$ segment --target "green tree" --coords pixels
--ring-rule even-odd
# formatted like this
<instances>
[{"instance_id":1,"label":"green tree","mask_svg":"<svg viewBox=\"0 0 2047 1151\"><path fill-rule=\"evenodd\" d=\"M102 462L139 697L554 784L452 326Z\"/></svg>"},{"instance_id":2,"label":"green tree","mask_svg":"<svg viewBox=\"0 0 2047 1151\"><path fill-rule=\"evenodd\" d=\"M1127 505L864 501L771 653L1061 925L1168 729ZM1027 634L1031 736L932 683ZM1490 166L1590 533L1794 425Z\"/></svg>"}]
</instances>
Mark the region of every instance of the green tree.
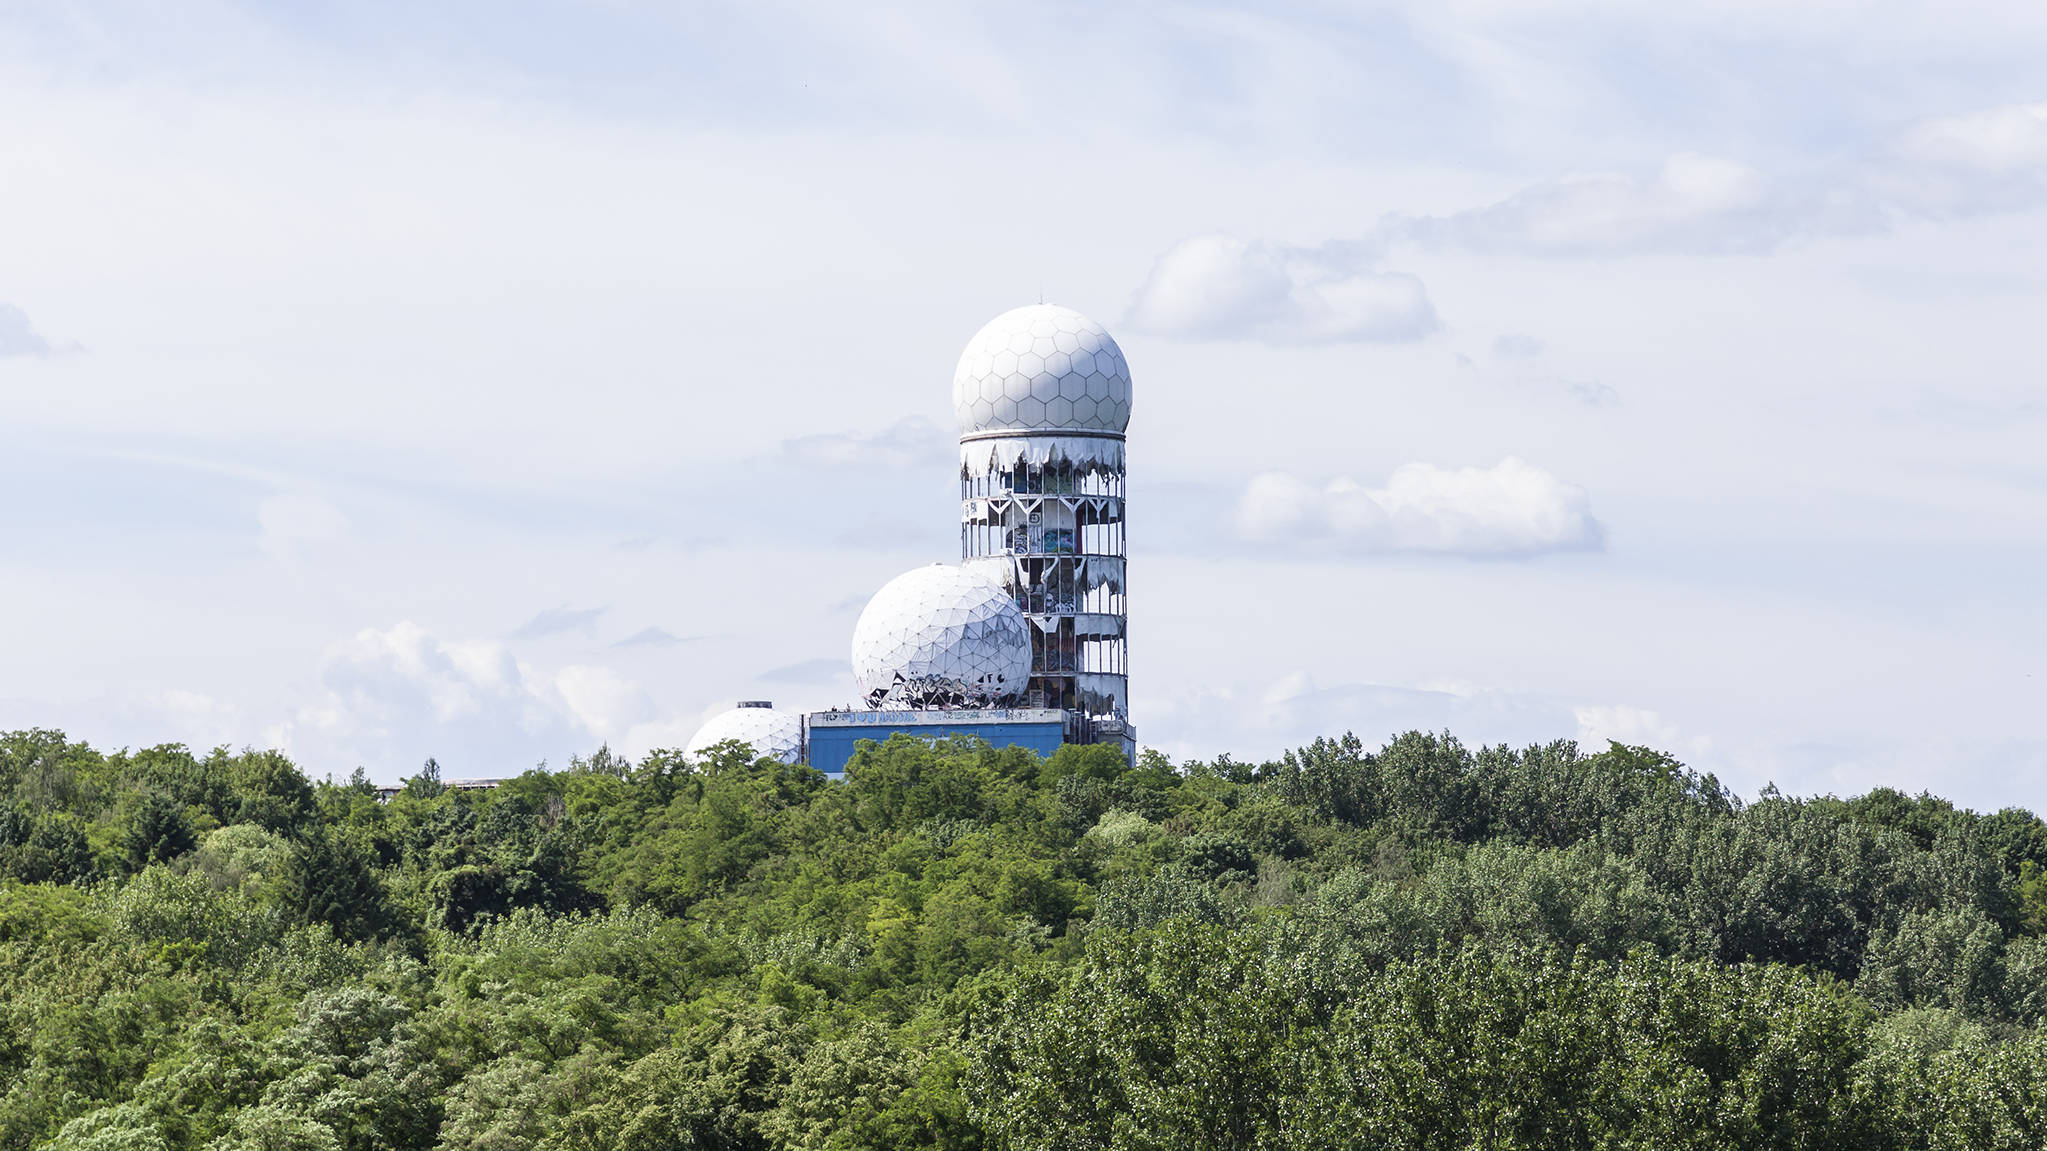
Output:
<instances>
[{"instance_id":1,"label":"green tree","mask_svg":"<svg viewBox=\"0 0 2047 1151\"><path fill-rule=\"evenodd\" d=\"M371 853L348 834L324 829L310 833L293 845L280 877L280 902L294 923L326 925L343 940L372 939L395 931L399 921Z\"/></svg>"},{"instance_id":2,"label":"green tree","mask_svg":"<svg viewBox=\"0 0 2047 1151\"><path fill-rule=\"evenodd\" d=\"M182 806L168 796L153 793L142 796L129 818L125 834L127 857L130 866L138 870L152 863L167 862L191 851L195 845L195 834Z\"/></svg>"}]
</instances>

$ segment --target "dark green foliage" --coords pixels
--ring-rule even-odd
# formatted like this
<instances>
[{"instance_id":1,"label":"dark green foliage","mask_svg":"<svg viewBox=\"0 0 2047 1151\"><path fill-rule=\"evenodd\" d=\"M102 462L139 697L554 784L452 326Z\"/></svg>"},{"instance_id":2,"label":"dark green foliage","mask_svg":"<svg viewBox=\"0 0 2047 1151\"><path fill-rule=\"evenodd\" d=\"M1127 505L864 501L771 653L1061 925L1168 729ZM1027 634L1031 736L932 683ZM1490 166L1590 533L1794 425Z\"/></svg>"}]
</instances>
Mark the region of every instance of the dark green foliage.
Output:
<instances>
[{"instance_id":1,"label":"dark green foliage","mask_svg":"<svg viewBox=\"0 0 2047 1151\"><path fill-rule=\"evenodd\" d=\"M283 869L278 893L280 908L294 923L325 926L342 940L367 940L398 926L371 852L343 830L320 829L295 842ZM439 883L448 873L434 877Z\"/></svg>"},{"instance_id":2,"label":"dark green foliage","mask_svg":"<svg viewBox=\"0 0 2047 1151\"><path fill-rule=\"evenodd\" d=\"M65 883L89 879L95 872L93 853L81 822L68 812L59 811L33 816L19 810L0 813L0 875L31 883L49 882Z\"/></svg>"},{"instance_id":3,"label":"dark green foliage","mask_svg":"<svg viewBox=\"0 0 2047 1151\"><path fill-rule=\"evenodd\" d=\"M0 1146L196 1149L950 1148L1851 1148L1863 1151L2047 1147L2047 824L2016 808L1980 816L1929 796L1737 800L1716 781L1647 748L1466 748L1448 735L1407 734L1374 751L1352 736L1317 741L1272 763L1125 761L1108 748L1066 748L1047 759L964 740L932 745L902 737L861 749L842 782L729 745L697 759L658 751L633 764L605 749L482 791L448 788L431 760L387 803L363 777L316 786L276 753L163 746L104 755L52 731L0 734Z\"/></svg>"},{"instance_id":4,"label":"dark green foliage","mask_svg":"<svg viewBox=\"0 0 2047 1151\"><path fill-rule=\"evenodd\" d=\"M153 863L168 862L190 851L196 845L193 829L181 805L169 797L158 794L145 794L140 800L129 818L126 833L128 862L134 869L139 869Z\"/></svg>"}]
</instances>

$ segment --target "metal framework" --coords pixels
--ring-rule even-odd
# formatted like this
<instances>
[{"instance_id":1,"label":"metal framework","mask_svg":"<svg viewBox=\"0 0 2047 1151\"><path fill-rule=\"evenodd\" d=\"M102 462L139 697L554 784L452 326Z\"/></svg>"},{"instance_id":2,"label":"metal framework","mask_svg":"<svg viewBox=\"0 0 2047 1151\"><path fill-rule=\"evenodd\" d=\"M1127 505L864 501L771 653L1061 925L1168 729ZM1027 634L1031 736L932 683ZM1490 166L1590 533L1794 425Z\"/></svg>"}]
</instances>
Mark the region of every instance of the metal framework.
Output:
<instances>
[{"instance_id":1,"label":"metal framework","mask_svg":"<svg viewBox=\"0 0 2047 1151\"><path fill-rule=\"evenodd\" d=\"M1129 376L1120 351L1100 326L1068 309L1041 304L998 316L969 344L954 384L961 429L962 556L965 566L989 575L1009 591L1031 624L1032 665L1023 705L1065 710L1070 742L1133 742L1128 713L1124 430L1129 412Z\"/></svg>"}]
</instances>

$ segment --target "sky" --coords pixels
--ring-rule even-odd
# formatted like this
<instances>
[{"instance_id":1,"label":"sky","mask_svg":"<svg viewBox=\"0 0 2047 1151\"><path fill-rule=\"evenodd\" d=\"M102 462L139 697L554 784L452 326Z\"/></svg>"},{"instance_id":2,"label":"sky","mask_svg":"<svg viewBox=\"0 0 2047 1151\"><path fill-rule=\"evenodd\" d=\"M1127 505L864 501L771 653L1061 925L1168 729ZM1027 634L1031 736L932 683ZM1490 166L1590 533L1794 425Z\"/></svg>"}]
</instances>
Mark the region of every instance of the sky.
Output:
<instances>
[{"instance_id":1,"label":"sky","mask_svg":"<svg viewBox=\"0 0 2047 1151\"><path fill-rule=\"evenodd\" d=\"M1131 711L1141 743L1184 758L1263 759L1322 735L1446 729L1468 743L1651 744L1751 795L1930 790L1981 810L2047 804L2047 6L2022 2L1654 4L1459 0L1342 4L270 3L0 3L0 728L55 727L100 746L282 747L313 776L507 775L596 749L678 747L703 719L746 697L811 709L850 701L849 633L872 590L903 569L959 555L950 379L960 349L987 318L1043 297L1105 323L1130 360Z\"/></svg>"}]
</instances>

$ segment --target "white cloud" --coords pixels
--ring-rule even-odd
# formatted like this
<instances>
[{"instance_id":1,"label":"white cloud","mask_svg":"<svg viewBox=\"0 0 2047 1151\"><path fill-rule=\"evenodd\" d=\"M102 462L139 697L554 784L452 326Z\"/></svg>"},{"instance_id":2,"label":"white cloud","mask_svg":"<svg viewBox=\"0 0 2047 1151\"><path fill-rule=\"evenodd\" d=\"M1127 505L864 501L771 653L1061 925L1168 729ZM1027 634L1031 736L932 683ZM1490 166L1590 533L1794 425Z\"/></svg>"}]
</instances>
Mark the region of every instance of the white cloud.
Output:
<instances>
[{"instance_id":1,"label":"white cloud","mask_svg":"<svg viewBox=\"0 0 2047 1151\"><path fill-rule=\"evenodd\" d=\"M1772 248L1795 228L1807 223L1804 205L1786 199L1759 171L1733 160L1690 153L1670 155L1654 173L1645 175L1610 172L1576 175L1531 186L1493 205L1441 217L1396 217L1388 222L1389 233L1423 242L1447 244L1483 251L1525 252L1543 255L1581 256L1644 251L1754 251Z\"/></svg>"},{"instance_id":2,"label":"white cloud","mask_svg":"<svg viewBox=\"0 0 2047 1151\"><path fill-rule=\"evenodd\" d=\"M954 441L930 421L920 417L908 417L875 432L833 432L794 437L783 442L782 455L792 462L834 468L847 467L901 469L926 465L949 457Z\"/></svg>"},{"instance_id":3,"label":"white cloud","mask_svg":"<svg viewBox=\"0 0 2047 1151\"><path fill-rule=\"evenodd\" d=\"M1591 513L1585 491L1512 456L1490 469L1450 469L1414 462L1395 469L1383 487L1368 488L1345 476L1318 487L1286 472L1270 472L1252 478L1237 503L1237 524L1243 536L1255 541L1357 553L1403 552L1490 556L1530 555L1547 552L1598 550L1603 544L1603 528Z\"/></svg>"},{"instance_id":4,"label":"white cloud","mask_svg":"<svg viewBox=\"0 0 2047 1151\"><path fill-rule=\"evenodd\" d=\"M1422 282L1409 274L1371 270L1359 251L1340 244L1312 249L1287 247L1221 235L1201 235L1182 241L1157 259L1146 282L1136 291L1126 320L1133 329L1182 338L1257 340L1281 345L1415 340L1435 331L1440 324Z\"/></svg>"},{"instance_id":5,"label":"white cloud","mask_svg":"<svg viewBox=\"0 0 2047 1151\"><path fill-rule=\"evenodd\" d=\"M144 709L165 723L165 740L175 740L201 751L224 745L233 746L239 732L245 730L240 710L234 705L200 692L183 689L171 689L155 693L143 702Z\"/></svg>"},{"instance_id":6,"label":"white cloud","mask_svg":"<svg viewBox=\"0 0 2047 1151\"><path fill-rule=\"evenodd\" d=\"M1578 725L1577 741L1583 751L1596 752L1605 750L1609 741L1628 746L1644 746L1671 754L1693 758L1704 755L1710 750L1711 740L1703 736L1686 737L1677 726L1653 710L1624 705L1582 705L1572 709Z\"/></svg>"},{"instance_id":7,"label":"white cloud","mask_svg":"<svg viewBox=\"0 0 2047 1151\"><path fill-rule=\"evenodd\" d=\"M1929 119L1912 125L1899 135L1870 178L1883 196L1904 211L1941 216L2026 208L2047 201L2047 102L1989 108L1957 116Z\"/></svg>"},{"instance_id":8,"label":"white cloud","mask_svg":"<svg viewBox=\"0 0 2047 1151\"><path fill-rule=\"evenodd\" d=\"M1769 252L1796 238L1881 232L1895 219L1938 218L2030 209L2047 202L2047 101L1999 106L1917 121L1853 158L1820 163L1791 178L1772 178L1742 161L1690 152L1672 153L1653 173L1596 172L1537 183L1493 204L1443 216L1390 216L1381 227L1379 242L1401 240L1487 252L1586 257L1646 252Z\"/></svg>"},{"instance_id":9,"label":"white cloud","mask_svg":"<svg viewBox=\"0 0 2047 1151\"><path fill-rule=\"evenodd\" d=\"M524 667L509 651L496 643L444 641L412 622L402 621L386 629L365 629L330 650L321 669L319 698L267 734L316 773L364 766L379 778L408 773L428 756L437 757L453 775L517 774L551 751L558 755L589 745L589 728L553 684Z\"/></svg>"},{"instance_id":10,"label":"white cloud","mask_svg":"<svg viewBox=\"0 0 2047 1151\"><path fill-rule=\"evenodd\" d=\"M26 314L20 308L0 301L0 357L17 356L44 356L50 353L51 347L45 338L34 328Z\"/></svg>"},{"instance_id":11,"label":"white cloud","mask_svg":"<svg viewBox=\"0 0 2047 1151\"><path fill-rule=\"evenodd\" d=\"M602 739L615 741L636 724L648 719L654 709L652 700L638 685L605 666L571 665L561 669L554 677L554 686L569 709L583 726Z\"/></svg>"},{"instance_id":12,"label":"white cloud","mask_svg":"<svg viewBox=\"0 0 2047 1151\"><path fill-rule=\"evenodd\" d=\"M529 665L498 641L447 641L408 620L383 628L364 629L331 649L323 661L316 698L296 708L290 719L264 732L263 742L286 750L312 775L343 774L360 764L376 779L400 779L431 755L453 776L502 776L520 773L543 759L557 767L605 742L629 757L686 741L702 717L665 711L640 683L602 664L573 663L548 671ZM189 692L163 701L163 708L181 707L193 719L179 731L211 725L224 730L235 714Z\"/></svg>"},{"instance_id":13,"label":"white cloud","mask_svg":"<svg viewBox=\"0 0 2047 1151\"><path fill-rule=\"evenodd\" d=\"M1224 751L1239 759L1263 759L1323 737L1335 737L1351 731L1370 747L1407 731L1448 731L1470 745L1501 743L1520 745L1546 742L1570 734L1571 712L1554 700L1531 694L1459 682L1407 685L1353 681L1324 687L1308 671L1297 669L1266 682L1211 686L1145 707L1142 722L1163 738L1145 741L1177 758L1209 758Z\"/></svg>"}]
</instances>

